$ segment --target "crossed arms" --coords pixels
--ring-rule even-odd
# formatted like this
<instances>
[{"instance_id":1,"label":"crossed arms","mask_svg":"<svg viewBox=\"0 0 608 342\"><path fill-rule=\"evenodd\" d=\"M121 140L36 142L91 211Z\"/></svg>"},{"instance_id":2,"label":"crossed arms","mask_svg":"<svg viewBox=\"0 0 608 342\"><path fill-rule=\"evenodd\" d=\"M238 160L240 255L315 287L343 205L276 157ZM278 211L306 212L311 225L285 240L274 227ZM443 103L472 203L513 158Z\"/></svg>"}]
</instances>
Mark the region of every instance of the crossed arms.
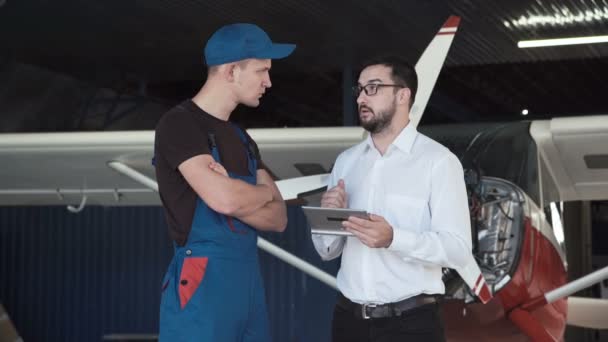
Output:
<instances>
[{"instance_id":1,"label":"crossed arms","mask_svg":"<svg viewBox=\"0 0 608 342\"><path fill-rule=\"evenodd\" d=\"M203 154L187 159L178 166L179 171L194 190L210 208L222 214L234 217L259 230L281 232L285 230L287 222L286 206L276 185L268 173L262 169L257 171L257 184L253 185L246 182L228 177L226 170L219 164L215 162L211 155Z\"/></svg>"}]
</instances>

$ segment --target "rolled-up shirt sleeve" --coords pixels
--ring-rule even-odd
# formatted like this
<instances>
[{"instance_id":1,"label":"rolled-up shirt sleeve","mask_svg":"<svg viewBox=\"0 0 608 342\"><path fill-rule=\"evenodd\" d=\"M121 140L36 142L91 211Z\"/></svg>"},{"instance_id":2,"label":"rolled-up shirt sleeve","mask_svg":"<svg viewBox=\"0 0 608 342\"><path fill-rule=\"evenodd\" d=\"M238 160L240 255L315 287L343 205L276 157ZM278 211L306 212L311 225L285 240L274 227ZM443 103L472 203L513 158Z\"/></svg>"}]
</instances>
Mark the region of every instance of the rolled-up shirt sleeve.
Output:
<instances>
[{"instance_id":1,"label":"rolled-up shirt sleeve","mask_svg":"<svg viewBox=\"0 0 608 342\"><path fill-rule=\"evenodd\" d=\"M412 229L399 229L394 226L392 242L388 249L397 253L402 257L415 259L424 263L429 263L451 268L459 268L465 266L468 260L467 256L472 250L470 222L468 203L462 166L456 156L451 153L444 157L432 167L431 190L429 206L431 216L430 227L424 227L419 233Z\"/></svg>"},{"instance_id":2,"label":"rolled-up shirt sleeve","mask_svg":"<svg viewBox=\"0 0 608 342\"><path fill-rule=\"evenodd\" d=\"M337 258L342 252L344 245L346 241L346 237L342 236L322 235L317 234L313 234L312 239L316 250L323 260L331 260Z\"/></svg>"},{"instance_id":3,"label":"rolled-up shirt sleeve","mask_svg":"<svg viewBox=\"0 0 608 342\"><path fill-rule=\"evenodd\" d=\"M344 245L346 241L346 237L329 235L312 234L312 240L315 248L323 260L331 260L337 258L342 252ZM338 182L337 175L336 175L340 159L336 160L336 165L328 179L328 185L327 189L330 189L335 186Z\"/></svg>"}]
</instances>

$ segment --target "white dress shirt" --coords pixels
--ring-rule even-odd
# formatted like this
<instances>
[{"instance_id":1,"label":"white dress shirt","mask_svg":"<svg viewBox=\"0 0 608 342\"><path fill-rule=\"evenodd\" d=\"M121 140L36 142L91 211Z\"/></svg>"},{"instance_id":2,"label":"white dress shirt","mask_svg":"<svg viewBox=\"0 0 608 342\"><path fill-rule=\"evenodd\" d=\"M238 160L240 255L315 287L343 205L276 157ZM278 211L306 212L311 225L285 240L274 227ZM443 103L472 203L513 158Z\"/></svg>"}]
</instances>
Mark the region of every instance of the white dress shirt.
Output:
<instances>
[{"instance_id":1,"label":"white dress shirt","mask_svg":"<svg viewBox=\"0 0 608 342\"><path fill-rule=\"evenodd\" d=\"M360 209L383 217L393 228L393 240L388 248L368 248L355 237L344 237L321 235L313 235L314 246L325 261L335 258L342 254L341 266L337 276L338 289L353 302L382 304L396 302L422 293L431 294L443 294L445 290L442 280L442 267L457 268L465 265L472 248L468 203L461 164L456 156L443 146L418 132L413 125L408 124L391 144L383 155L376 149L370 136L364 141L340 154L336 161L327 188L333 188L340 178L344 180L349 208Z\"/></svg>"}]
</instances>

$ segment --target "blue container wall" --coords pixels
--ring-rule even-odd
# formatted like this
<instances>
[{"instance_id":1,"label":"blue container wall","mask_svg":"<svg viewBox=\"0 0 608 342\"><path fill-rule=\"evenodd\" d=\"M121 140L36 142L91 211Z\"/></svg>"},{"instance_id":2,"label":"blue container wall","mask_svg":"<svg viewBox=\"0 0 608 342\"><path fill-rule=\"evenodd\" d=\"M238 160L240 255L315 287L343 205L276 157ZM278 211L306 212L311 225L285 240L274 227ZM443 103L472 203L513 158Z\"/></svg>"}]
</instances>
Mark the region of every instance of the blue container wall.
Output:
<instances>
[{"instance_id":1,"label":"blue container wall","mask_svg":"<svg viewBox=\"0 0 608 342\"><path fill-rule=\"evenodd\" d=\"M156 334L158 330L158 310L161 279L172 255L164 218L161 208L153 207L122 208L118 207L88 207L79 214L71 214L63 207L1 207L0 212L0 299L25 341L100 341L105 334ZM264 252L260 251L272 332L275 341L329 341L331 314L336 294L334 290ZM265 233L264 238L335 275L338 262L322 262L314 250L302 211L292 206L289 210L289 226L284 234Z\"/></svg>"}]
</instances>

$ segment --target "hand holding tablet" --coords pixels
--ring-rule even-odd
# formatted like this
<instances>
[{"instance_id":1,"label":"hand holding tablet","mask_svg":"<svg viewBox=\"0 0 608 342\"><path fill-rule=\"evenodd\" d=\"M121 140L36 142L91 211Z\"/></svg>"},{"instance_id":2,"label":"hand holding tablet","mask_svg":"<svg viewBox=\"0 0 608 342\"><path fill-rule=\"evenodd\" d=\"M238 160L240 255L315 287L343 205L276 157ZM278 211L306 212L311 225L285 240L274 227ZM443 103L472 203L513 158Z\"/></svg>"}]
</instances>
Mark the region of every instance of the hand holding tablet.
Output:
<instances>
[{"instance_id":1,"label":"hand holding tablet","mask_svg":"<svg viewBox=\"0 0 608 342\"><path fill-rule=\"evenodd\" d=\"M306 216L311 227L311 232L314 234L335 235L352 236L353 234L345 230L342 225L342 222L348 220L349 215L362 218L369 219L368 213L362 210L353 209L331 208L315 207L303 206L302 208Z\"/></svg>"}]
</instances>

